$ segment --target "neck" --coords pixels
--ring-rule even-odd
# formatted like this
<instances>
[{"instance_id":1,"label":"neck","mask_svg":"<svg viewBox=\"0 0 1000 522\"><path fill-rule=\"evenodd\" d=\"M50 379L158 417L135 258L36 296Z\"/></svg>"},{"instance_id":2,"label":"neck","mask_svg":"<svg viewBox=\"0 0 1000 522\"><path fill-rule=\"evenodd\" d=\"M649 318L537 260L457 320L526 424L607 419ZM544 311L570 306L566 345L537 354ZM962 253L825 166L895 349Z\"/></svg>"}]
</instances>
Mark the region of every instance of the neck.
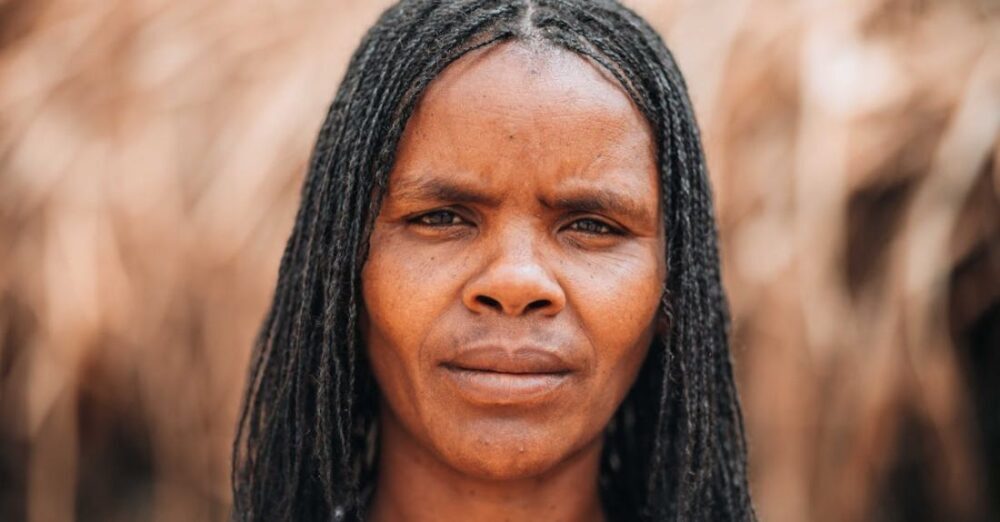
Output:
<instances>
[{"instance_id":1,"label":"neck","mask_svg":"<svg viewBox=\"0 0 1000 522\"><path fill-rule=\"evenodd\" d=\"M544 520L574 522L602 522L604 518L599 498L598 479L602 441L601 437L554 468L538 476L505 480L498 480L469 476L451 467L416 441L384 408L380 417L381 429L380 455L375 493L368 518L373 522L396 521L416 522L446 520L506 521L513 520Z\"/></svg>"}]
</instances>

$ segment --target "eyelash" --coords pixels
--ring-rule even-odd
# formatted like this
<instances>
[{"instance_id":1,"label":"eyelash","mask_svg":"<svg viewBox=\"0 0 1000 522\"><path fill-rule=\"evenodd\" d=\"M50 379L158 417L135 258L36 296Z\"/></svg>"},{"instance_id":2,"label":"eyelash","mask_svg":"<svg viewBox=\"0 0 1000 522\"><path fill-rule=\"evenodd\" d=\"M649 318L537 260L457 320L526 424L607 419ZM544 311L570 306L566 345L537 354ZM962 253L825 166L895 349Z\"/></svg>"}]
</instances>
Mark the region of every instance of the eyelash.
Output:
<instances>
[{"instance_id":1,"label":"eyelash","mask_svg":"<svg viewBox=\"0 0 1000 522\"><path fill-rule=\"evenodd\" d=\"M441 228L453 226L460 226L464 223L455 223L456 218L461 221L465 221L461 216L451 210L441 209L422 214L411 219L411 223L421 226L435 228ZM620 229L602 221L591 218L582 218L574 221L566 227L571 229L575 226L582 224L589 224L586 228L575 228L576 231L586 234L598 236L611 235L624 235L624 232ZM449 222L439 223L427 222L427 218L432 218L435 217L447 217Z\"/></svg>"}]
</instances>

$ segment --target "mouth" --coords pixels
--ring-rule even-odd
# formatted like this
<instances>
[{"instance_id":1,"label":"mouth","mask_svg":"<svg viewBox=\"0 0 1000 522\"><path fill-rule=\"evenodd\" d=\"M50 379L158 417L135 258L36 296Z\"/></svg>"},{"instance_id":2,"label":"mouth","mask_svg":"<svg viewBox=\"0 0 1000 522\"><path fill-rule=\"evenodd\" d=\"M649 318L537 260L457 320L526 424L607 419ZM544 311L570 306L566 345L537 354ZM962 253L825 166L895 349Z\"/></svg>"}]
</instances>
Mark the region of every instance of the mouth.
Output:
<instances>
[{"instance_id":1,"label":"mouth","mask_svg":"<svg viewBox=\"0 0 1000 522\"><path fill-rule=\"evenodd\" d=\"M483 347L460 351L456 356L441 363L440 367L458 395L472 403L482 405L529 405L541 403L551 398L568 382L577 369L556 351L532 347L509 349L501 347Z\"/></svg>"}]
</instances>

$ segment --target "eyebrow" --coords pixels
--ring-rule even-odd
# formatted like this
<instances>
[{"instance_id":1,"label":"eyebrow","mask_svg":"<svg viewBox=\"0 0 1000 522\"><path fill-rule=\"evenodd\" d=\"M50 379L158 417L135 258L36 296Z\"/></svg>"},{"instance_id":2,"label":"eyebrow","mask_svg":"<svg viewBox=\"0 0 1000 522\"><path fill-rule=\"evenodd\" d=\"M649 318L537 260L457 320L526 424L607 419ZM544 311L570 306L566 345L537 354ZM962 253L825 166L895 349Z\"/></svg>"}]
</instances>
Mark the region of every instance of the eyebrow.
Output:
<instances>
[{"instance_id":1,"label":"eyebrow","mask_svg":"<svg viewBox=\"0 0 1000 522\"><path fill-rule=\"evenodd\" d=\"M435 177L423 176L417 179L400 182L393 192L393 196L404 199L423 201L427 200L434 201L446 201L456 203L480 205L490 207L497 207L502 202L502 198L486 194L473 188L456 182Z\"/></svg>"},{"instance_id":2,"label":"eyebrow","mask_svg":"<svg viewBox=\"0 0 1000 522\"><path fill-rule=\"evenodd\" d=\"M549 209L579 212L605 212L619 215L636 222L646 222L654 219L647 207L628 195L606 188L594 188L592 189L576 189L550 199L540 199L541 204ZM494 208L501 205L503 197L488 194L459 182L432 176L424 176L419 178L400 182L393 192L394 197L406 200L429 201L446 201L452 203L479 205Z\"/></svg>"},{"instance_id":3,"label":"eyebrow","mask_svg":"<svg viewBox=\"0 0 1000 522\"><path fill-rule=\"evenodd\" d=\"M623 216L627 219L642 223L653 219L648 208L628 195L608 189L587 189L559 196L550 201L542 201L544 206L555 209L580 212L606 212Z\"/></svg>"}]
</instances>

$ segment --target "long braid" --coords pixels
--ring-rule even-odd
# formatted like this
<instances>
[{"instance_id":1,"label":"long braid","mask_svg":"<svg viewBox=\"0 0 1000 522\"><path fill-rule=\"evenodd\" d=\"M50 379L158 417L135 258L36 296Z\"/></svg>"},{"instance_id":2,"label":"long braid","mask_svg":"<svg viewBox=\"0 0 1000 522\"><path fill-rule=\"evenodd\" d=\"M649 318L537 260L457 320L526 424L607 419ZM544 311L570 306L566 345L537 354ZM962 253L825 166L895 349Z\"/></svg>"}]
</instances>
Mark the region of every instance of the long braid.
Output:
<instances>
[{"instance_id":1,"label":"long braid","mask_svg":"<svg viewBox=\"0 0 1000 522\"><path fill-rule=\"evenodd\" d=\"M588 57L615 77L650 123L656 141L667 243L668 273L661 306L669 321L669 334L655 339L634 386L608 427L602 460L601 495L608 513L623 520L753 520L747 483L745 434L729 357L727 306L720 279L714 215L700 139L682 76L659 36L639 17L612 0L551 0L407 0L387 10L359 45L319 134L302 191L302 203L282 259L274 300L256 342L233 456L234 518L245 520L363 520L366 496L376 480L373 457L378 400L357 324L362 311L360 271L367 256L368 238L393 164L399 139L423 91L446 66L471 50L507 40L542 40Z\"/></svg>"}]
</instances>

